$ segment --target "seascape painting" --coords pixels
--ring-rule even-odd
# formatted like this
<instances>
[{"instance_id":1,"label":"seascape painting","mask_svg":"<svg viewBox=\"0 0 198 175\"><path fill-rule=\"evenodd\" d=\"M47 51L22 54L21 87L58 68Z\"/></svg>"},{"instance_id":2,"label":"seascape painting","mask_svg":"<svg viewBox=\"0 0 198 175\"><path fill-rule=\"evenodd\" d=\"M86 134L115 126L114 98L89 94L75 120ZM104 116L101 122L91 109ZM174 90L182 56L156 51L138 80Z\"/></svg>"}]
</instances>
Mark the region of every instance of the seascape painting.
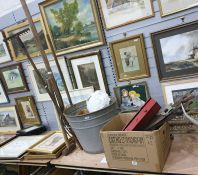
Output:
<instances>
[{"instance_id":1,"label":"seascape painting","mask_svg":"<svg viewBox=\"0 0 198 175\"><path fill-rule=\"evenodd\" d=\"M100 90L100 87L97 74L96 70L95 65L94 63L88 63L86 64L78 65L78 68L81 79L83 86L84 87L88 87L93 86L94 88L94 90Z\"/></svg>"},{"instance_id":2,"label":"seascape painting","mask_svg":"<svg viewBox=\"0 0 198 175\"><path fill-rule=\"evenodd\" d=\"M60 50L69 48L86 44L86 43L90 43L94 42L99 41L99 36L97 26L94 18L94 14L92 9L91 0L63 0L56 2L49 5L44 9L46 18L54 43L56 50Z\"/></svg>"},{"instance_id":3,"label":"seascape painting","mask_svg":"<svg viewBox=\"0 0 198 175\"><path fill-rule=\"evenodd\" d=\"M187 32L175 35L161 39L160 38L160 42L162 50L163 59L165 66L166 73L167 72L178 71L182 70L195 68L198 69L198 30L194 30L194 31Z\"/></svg>"},{"instance_id":4,"label":"seascape painting","mask_svg":"<svg viewBox=\"0 0 198 175\"><path fill-rule=\"evenodd\" d=\"M16 117L14 112L10 111L0 111L0 130L2 126L3 127L5 128L6 127L17 127L16 121L15 118Z\"/></svg>"},{"instance_id":5,"label":"seascape painting","mask_svg":"<svg viewBox=\"0 0 198 175\"><path fill-rule=\"evenodd\" d=\"M128 47L119 49L120 53L120 55L122 63L123 71L126 72L136 71L140 70L140 66L139 64L138 57L137 53L136 46L132 46Z\"/></svg>"}]
</instances>

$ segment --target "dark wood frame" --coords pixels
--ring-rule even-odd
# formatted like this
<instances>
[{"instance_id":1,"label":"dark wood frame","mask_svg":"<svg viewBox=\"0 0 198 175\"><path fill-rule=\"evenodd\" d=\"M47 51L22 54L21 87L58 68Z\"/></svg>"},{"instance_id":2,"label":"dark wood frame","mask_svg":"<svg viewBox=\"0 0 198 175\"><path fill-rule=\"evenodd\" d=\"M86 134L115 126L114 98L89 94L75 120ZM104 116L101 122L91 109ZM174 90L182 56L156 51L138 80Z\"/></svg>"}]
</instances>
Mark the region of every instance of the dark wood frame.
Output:
<instances>
[{"instance_id":1,"label":"dark wood frame","mask_svg":"<svg viewBox=\"0 0 198 175\"><path fill-rule=\"evenodd\" d=\"M110 48L112 57L113 58L113 62L116 72L118 82L119 81L125 81L138 79L151 77L150 76L150 73L148 61L145 47L143 34L138 34L140 35L137 35L129 37L122 39L109 43ZM141 75L135 75L133 76L129 75L130 77L125 78L121 78L119 74L119 67L116 60L116 56L113 46L114 44L118 44L129 40L134 40L139 38L140 39L141 49L143 56L144 67L145 71L144 71L145 73ZM129 72L128 74L130 74Z\"/></svg>"},{"instance_id":2,"label":"dark wood frame","mask_svg":"<svg viewBox=\"0 0 198 175\"><path fill-rule=\"evenodd\" d=\"M151 33L153 47L155 55L155 59L157 64L158 73L160 81L166 81L171 79L173 80L177 79L181 79L184 77L193 77L197 75L198 75L198 68L185 69L177 71L173 71L169 72L169 73L165 71L165 64L164 64L162 52L160 43L160 39L164 36L164 38L167 37L173 36L175 35L184 33L195 30L198 30L198 21L196 21L182 25L177 26L163 30L157 32ZM171 35L171 31L172 33L174 35ZM160 37L161 35L162 37ZM176 73L173 73L174 72ZM167 75L168 74L170 75Z\"/></svg>"},{"instance_id":3,"label":"dark wood frame","mask_svg":"<svg viewBox=\"0 0 198 175\"><path fill-rule=\"evenodd\" d=\"M35 101L33 97L34 96L25 96L27 97L23 97L15 98L17 110L19 115L19 117L23 126L28 125L40 125L41 123L40 117L37 109ZM30 119L26 118L26 116L21 105L21 101L22 102L25 101L29 101L33 112L35 117L36 118L31 119L30 117Z\"/></svg>"},{"instance_id":4,"label":"dark wood frame","mask_svg":"<svg viewBox=\"0 0 198 175\"><path fill-rule=\"evenodd\" d=\"M22 65L21 63L17 64L11 65L1 68L0 72L1 78L2 76L2 81L6 90L8 94L12 94L17 93L25 92L29 91L29 89L24 75ZM23 87L16 88L10 89L8 88L6 80L4 78L3 73L4 71L8 71L12 69L13 68L14 70L14 68L19 70L21 78L23 83Z\"/></svg>"},{"instance_id":5,"label":"dark wood frame","mask_svg":"<svg viewBox=\"0 0 198 175\"><path fill-rule=\"evenodd\" d=\"M0 103L0 105L4 104L8 104L10 101L8 96L3 85L2 81L0 79L0 86L2 87L5 97L6 95L7 102L3 103Z\"/></svg>"}]
</instances>

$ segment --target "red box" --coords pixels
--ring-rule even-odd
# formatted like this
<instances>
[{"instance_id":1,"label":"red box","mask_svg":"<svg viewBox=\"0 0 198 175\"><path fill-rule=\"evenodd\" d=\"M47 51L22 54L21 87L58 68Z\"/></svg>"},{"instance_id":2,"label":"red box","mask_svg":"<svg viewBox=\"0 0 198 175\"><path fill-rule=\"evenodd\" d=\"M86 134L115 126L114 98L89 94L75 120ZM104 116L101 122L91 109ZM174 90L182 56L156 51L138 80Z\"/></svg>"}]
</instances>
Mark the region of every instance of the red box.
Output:
<instances>
[{"instance_id":1,"label":"red box","mask_svg":"<svg viewBox=\"0 0 198 175\"><path fill-rule=\"evenodd\" d=\"M123 131L133 131L144 130L144 129L148 124L149 122L152 118L153 117L158 113L161 107L160 106L154 99L150 98L149 99L139 111L135 116L123 129Z\"/></svg>"}]
</instances>

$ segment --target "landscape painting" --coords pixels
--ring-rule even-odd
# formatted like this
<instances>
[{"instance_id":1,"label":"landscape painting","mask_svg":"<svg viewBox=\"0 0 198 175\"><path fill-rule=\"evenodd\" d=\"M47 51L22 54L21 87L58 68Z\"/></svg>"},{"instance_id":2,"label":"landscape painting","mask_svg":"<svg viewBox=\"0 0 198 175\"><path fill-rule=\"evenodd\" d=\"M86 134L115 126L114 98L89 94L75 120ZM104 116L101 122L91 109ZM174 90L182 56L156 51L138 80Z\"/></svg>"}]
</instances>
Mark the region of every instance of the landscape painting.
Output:
<instances>
[{"instance_id":1,"label":"landscape painting","mask_svg":"<svg viewBox=\"0 0 198 175\"><path fill-rule=\"evenodd\" d=\"M163 60L164 60L165 68L166 72L169 72L183 70L191 68L197 68L198 70L198 30L196 30L194 31L186 32L161 39L160 42L162 50Z\"/></svg>"},{"instance_id":2,"label":"landscape painting","mask_svg":"<svg viewBox=\"0 0 198 175\"><path fill-rule=\"evenodd\" d=\"M94 90L100 90L100 87L97 75L96 69L94 63L90 63L86 64L78 65L78 68L80 75L83 86L84 87L88 87L93 86L94 88Z\"/></svg>"},{"instance_id":3,"label":"landscape painting","mask_svg":"<svg viewBox=\"0 0 198 175\"><path fill-rule=\"evenodd\" d=\"M96 15L95 2L92 0L63 0L57 1L53 0L55 1L47 2L47 1L40 4L42 15L45 21L54 44L55 48L57 52L66 51L74 51L71 49L76 48L78 51L87 47L93 47L97 42L100 46L103 42L102 34L101 33L98 19L96 19Z\"/></svg>"}]
</instances>

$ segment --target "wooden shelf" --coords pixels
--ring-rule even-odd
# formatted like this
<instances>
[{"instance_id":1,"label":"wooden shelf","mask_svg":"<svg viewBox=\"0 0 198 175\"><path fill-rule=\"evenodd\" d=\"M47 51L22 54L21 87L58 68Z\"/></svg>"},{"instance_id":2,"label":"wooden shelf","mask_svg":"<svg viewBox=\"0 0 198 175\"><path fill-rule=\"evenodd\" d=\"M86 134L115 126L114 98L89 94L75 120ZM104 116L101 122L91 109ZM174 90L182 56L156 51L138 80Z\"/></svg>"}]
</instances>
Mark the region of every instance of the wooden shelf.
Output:
<instances>
[{"instance_id":1,"label":"wooden shelf","mask_svg":"<svg viewBox=\"0 0 198 175\"><path fill-rule=\"evenodd\" d=\"M171 149L164 168L162 173L179 174L198 174L198 135L196 134L183 134L179 135L176 135L172 143ZM74 169L91 171L108 172L127 174L138 173L134 171L133 171L110 168L108 166L105 162L101 162L105 156L103 155L105 154L88 154L81 150L77 149L72 153L68 156L64 156L59 158L60 159L53 160L52 159L51 164L55 165L57 168Z\"/></svg>"}]
</instances>

